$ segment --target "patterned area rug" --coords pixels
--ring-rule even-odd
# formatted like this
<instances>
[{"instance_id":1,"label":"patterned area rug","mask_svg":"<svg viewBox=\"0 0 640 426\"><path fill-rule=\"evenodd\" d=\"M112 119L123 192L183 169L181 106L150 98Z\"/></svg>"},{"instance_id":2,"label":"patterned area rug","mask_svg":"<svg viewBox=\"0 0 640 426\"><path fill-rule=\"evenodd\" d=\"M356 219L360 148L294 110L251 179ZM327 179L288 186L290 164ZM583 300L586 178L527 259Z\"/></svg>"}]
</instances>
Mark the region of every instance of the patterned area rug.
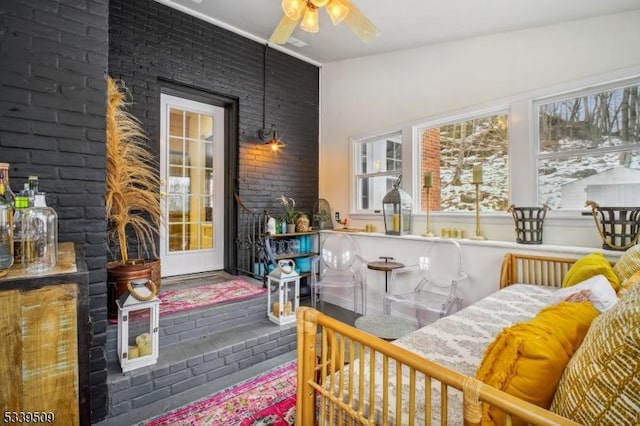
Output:
<instances>
[{"instance_id":1,"label":"patterned area rug","mask_svg":"<svg viewBox=\"0 0 640 426\"><path fill-rule=\"evenodd\" d=\"M292 361L260 376L250 379L235 386L151 420L141 425L148 426L183 426L187 425L208 426L228 425L247 426L287 426L295 424L296 388L296 362Z\"/></svg>"},{"instance_id":2,"label":"patterned area rug","mask_svg":"<svg viewBox=\"0 0 640 426\"><path fill-rule=\"evenodd\" d=\"M230 281L174 290L161 290L159 296L161 301L160 308L160 314L167 314L202 307L224 302L241 300L265 293L266 289L254 284L252 284L240 278L237 278Z\"/></svg>"}]
</instances>

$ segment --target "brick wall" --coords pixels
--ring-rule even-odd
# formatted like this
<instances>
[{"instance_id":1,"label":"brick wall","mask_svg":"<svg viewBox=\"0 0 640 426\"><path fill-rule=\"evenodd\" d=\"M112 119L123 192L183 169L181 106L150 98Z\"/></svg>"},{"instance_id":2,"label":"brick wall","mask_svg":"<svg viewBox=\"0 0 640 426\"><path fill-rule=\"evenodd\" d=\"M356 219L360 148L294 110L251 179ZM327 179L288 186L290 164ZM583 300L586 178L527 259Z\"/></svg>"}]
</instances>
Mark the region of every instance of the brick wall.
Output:
<instances>
[{"instance_id":1,"label":"brick wall","mask_svg":"<svg viewBox=\"0 0 640 426\"><path fill-rule=\"evenodd\" d=\"M47 203L57 211L59 220L59 241L74 241L83 249L90 273L90 305L93 328L91 355L91 406L93 418L103 418L106 414L106 364L104 351L106 323L106 242L103 195L105 188L105 79L107 64L107 36L108 0L53 1L49 0L3 0L0 4L0 159L11 164L10 173L13 191L20 190L29 175L38 175L41 190L47 193Z\"/></svg>"},{"instance_id":2,"label":"brick wall","mask_svg":"<svg viewBox=\"0 0 640 426\"><path fill-rule=\"evenodd\" d=\"M264 45L240 36L150 0L110 0L109 76L123 80L132 91L134 106L129 110L142 121L157 151L159 141L159 94L162 87L170 86L184 92L186 98L191 94L198 94L205 99L234 102L237 106L237 146L228 147L237 153L237 169L227 169L227 178L234 190L238 190L247 207L259 210L282 211L276 199L280 193L296 199L301 209L310 213L318 196L318 182L319 68L272 49L268 49L266 89L267 98L266 125L276 124L279 135L287 147L274 155L257 136L263 120L263 67ZM233 203L232 192L227 194L226 203Z\"/></svg>"},{"instance_id":3,"label":"brick wall","mask_svg":"<svg viewBox=\"0 0 640 426\"><path fill-rule=\"evenodd\" d=\"M441 199L440 192L441 188L440 183L440 128L434 128L423 131L421 144L422 156L421 171L423 178L427 171L431 171L432 175L432 187L430 191L430 211L440 211ZM422 188L421 210L426 212L427 204L426 189Z\"/></svg>"},{"instance_id":4,"label":"brick wall","mask_svg":"<svg viewBox=\"0 0 640 426\"><path fill-rule=\"evenodd\" d=\"M10 162L12 186L17 191L29 175L39 175L41 189L48 193L47 202L59 213L59 240L78 242L85 253L90 273L90 300L93 332L91 352L91 397L92 423L106 418L107 403L105 343L106 335L106 224L104 220L105 158L104 146L105 78L107 70L112 77L123 79L132 90L134 105L130 111L144 123L157 153L158 143L158 107L160 86L165 85L233 103L237 111L233 128L237 145L231 148L227 180L236 187L249 207L278 211L276 196L283 193L296 199L302 210L310 212L318 195L318 68L273 50L267 54L267 126L274 122L288 147L273 155L255 136L262 124L262 72L263 46L149 0L124 1L94 0L2 0L0 11L0 161Z\"/></svg>"}]
</instances>

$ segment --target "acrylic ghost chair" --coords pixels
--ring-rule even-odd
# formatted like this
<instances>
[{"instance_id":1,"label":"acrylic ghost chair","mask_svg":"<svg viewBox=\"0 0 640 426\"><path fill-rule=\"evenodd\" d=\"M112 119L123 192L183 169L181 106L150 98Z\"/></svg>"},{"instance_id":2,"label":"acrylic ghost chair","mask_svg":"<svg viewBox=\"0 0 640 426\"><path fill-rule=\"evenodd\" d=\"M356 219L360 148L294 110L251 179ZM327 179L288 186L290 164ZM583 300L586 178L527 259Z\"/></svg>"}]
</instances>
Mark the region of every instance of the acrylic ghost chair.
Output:
<instances>
[{"instance_id":1,"label":"acrylic ghost chair","mask_svg":"<svg viewBox=\"0 0 640 426\"><path fill-rule=\"evenodd\" d=\"M312 258L311 285L312 307L316 309L318 301L320 301L320 310L323 310L323 301L322 294L324 289L329 288L353 289L354 317L359 313L364 315L366 308L366 262L360 253L359 247L355 240L347 234L335 233L327 236L321 244L319 255ZM361 311L358 310L358 300L360 304Z\"/></svg>"},{"instance_id":2,"label":"acrylic ghost chair","mask_svg":"<svg viewBox=\"0 0 640 426\"><path fill-rule=\"evenodd\" d=\"M418 258L417 264L404 267L392 271L389 290L385 296L383 304L385 314L390 314L393 305L397 305L407 307L415 311L418 327L422 327L435 319L444 317L461 309L463 302L459 292L459 284L468 278L467 274L462 270L462 251L460 245L455 240L443 239L429 242L422 256ZM404 290L413 286L412 290Z\"/></svg>"}]
</instances>

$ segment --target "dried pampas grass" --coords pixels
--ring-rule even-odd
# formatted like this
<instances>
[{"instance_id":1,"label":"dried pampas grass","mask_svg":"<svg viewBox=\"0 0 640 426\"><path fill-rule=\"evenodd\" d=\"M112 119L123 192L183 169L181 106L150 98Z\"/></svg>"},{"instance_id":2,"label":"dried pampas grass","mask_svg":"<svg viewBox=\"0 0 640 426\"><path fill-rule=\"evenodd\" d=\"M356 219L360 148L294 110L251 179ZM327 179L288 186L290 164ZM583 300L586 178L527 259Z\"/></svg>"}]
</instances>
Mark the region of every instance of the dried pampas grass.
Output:
<instances>
[{"instance_id":1,"label":"dried pampas grass","mask_svg":"<svg viewBox=\"0 0 640 426\"><path fill-rule=\"evenodd\" d=\"M106 151L107 156L106 179L106 196L105 203L109 227L108 232L109 243L117 244L122 263L126 263L129 259L127 233L130 229L135 236L139 253L149 253L149 249L157 257L154 236L158 234L161 213L160 200L159 179L155 160L148 148L148 139L139 121L125 109L127 105L126 97L128 92L124 84L108 78L108 99L106 121Z\"/></svg>"}]
</instances>

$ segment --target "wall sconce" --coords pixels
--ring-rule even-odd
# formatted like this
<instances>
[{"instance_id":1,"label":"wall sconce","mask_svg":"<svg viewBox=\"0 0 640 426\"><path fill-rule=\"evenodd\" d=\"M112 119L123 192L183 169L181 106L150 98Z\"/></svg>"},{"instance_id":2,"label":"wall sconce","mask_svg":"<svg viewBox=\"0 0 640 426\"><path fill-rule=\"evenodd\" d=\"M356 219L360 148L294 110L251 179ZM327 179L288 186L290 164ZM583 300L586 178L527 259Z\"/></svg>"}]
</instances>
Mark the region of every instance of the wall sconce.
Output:
<instances>
[{"instance_id":1,"label":"wall sconce","mask_svg":"<svg viewBox=\"0 0 640 426\"><path fill-rule=\"evenodd\" d=\"M265 141L265 145L269 146L272 151L277 151L286 145L278 138L276 126L272 124L270 129L263 128L258 131L258 135L261 140Z\"/></svg>"},{"instance_id":2,"label":"wall sconce","mask_svg":"<svg viewBox=\"0 0 640 426\"><path fill-rule=\"evenodd\" d=\"M269 146L274 153L286 145L278 138L277 131L275 124L272 124L270 129L266 129L266 87L267 89L266 78L267 73L266 66L268 43L265 47L263 57L263 99L262 124L262 128L258 130L258 136L261 140L265 141L265 145Z\"/></svg>"}]
</instances>

